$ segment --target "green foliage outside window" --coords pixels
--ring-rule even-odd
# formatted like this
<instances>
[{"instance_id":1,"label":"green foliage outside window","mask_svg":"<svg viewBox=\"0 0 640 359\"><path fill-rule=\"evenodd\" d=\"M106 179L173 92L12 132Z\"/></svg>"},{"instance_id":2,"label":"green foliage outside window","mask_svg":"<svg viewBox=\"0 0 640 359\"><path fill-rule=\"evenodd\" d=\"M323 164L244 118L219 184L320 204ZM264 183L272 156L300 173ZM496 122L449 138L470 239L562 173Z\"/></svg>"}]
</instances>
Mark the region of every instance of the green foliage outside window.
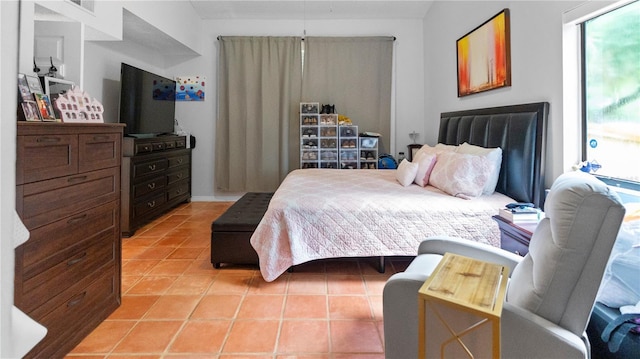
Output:
<instances>
[{"instance_id":1,"label":"green foliage outside window","mask_svg":"<svg viewBox=\"0 0 640 359\"><path fill-rule=\"evenodd\" d=\"M637 1L587 21L583 24L584 48L584 90L586 133L585 144L585 160L597 164L593 168L596 174L640 183L640 2Z\"/></svg>"}]
</instances>

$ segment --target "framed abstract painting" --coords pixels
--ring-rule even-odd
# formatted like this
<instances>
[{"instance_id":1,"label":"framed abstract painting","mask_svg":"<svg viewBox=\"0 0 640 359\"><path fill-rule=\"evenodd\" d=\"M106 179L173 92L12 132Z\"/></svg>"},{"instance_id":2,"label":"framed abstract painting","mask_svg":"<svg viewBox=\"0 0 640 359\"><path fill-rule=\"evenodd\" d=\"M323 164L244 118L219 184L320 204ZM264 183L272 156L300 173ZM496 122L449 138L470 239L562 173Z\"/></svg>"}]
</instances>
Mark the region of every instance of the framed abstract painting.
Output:
<instances>
[{"instance_id":1,"label":"framed abstract painting","mask_svg":"<svg viewBox=\"0 0 640 359\"><path fill-rule=\"evenodd\" d=\"M511 85L510 31L509 8L503 10L473 30L457 40L457 63L458 97L461 97L481 92Z\"/></svg>"}]
</instances>

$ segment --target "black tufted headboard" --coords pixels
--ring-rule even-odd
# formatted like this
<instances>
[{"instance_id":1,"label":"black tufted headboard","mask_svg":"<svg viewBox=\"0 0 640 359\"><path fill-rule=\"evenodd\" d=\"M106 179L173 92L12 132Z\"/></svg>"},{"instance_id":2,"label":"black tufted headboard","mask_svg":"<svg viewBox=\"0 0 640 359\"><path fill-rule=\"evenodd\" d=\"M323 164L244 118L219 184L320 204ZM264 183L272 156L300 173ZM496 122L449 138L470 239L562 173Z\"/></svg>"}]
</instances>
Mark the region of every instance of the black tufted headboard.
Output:
<instances>
[{"instance_id":1,"label":"black tufted headboard","mask_svg":"<svg viewBox=\"0 0 640 359\"><path fill-rule=\"evenodd\" d=\"M467 143L490 148L499 147L503 149L503 156L499 179L496 190L520 202L532 202L542 209L544 202L544 177L547 121L549 106L547 102L536 103L441 113L438 142L453 145Z\"/></svg>"}]
</instances>

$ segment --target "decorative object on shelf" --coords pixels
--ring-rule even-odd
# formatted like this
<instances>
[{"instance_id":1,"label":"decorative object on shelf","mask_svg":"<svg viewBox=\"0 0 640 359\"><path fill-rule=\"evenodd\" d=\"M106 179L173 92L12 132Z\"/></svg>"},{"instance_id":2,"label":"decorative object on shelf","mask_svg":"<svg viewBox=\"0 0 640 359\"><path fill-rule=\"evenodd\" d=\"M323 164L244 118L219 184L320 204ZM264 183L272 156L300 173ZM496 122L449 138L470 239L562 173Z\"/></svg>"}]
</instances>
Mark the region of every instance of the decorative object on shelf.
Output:
<instances>
[{"instance_id":1,"label":"decorative object on shelf","mask_svg":"<svg viewBox=\"0 0 640 359\"><path fill-rule=\"evenodd\" d=\"M99 123L103 123L104 121L103 115L104 109L102 104L94 98L92 98L85 92L74 86L73 88L57 98L54 103L60 118L63 122Z\"/></svg>"},{"instance_id":2,"label":"decorative object on shelf","mask_svg":"<svg viewBox=\"0 0 640 359\"><path fill-rule=\"evenodd\" d=\"M205 97L205 87L206 77L202 76L181 76L176 78L176 101L204 101Z\"/></svg>"},{"instance_id":3,"label":"decorative object on shelf","mask_svg":"<svg viewBox=\"0 0 640 359\"><path fill-rule=\"evenodd\" d=\"M511 85L510 46L510 22L509 9L503 9L502 11L459 39L457 41L458 97L461 97L481 92Z\"/></svg>"},{"instance_id":4,"label":"decorative object on shelf","mask_svg":"<svg viewBox=\"0 0 640 359\"><path fill-rule=\"evenodd\" d=\"M33 66L33 72L37 74L42 70L36 65L35 56L33 59L34 68Z\"/></svg>"},{"instance_id":5,"label":"decorative object on shelf","mask_svg":"<svg viewBox=\"0 0 640 359\"><path fill-rule=\"evenodd\" d=\"M573 166L572 167L573 170L579 170L583 172L590 173L594 173L598 171L598 170L603 167L596 161L598 160L594 160L590 161L586 161L580 162Z\"/></svg>"},{"instance_id":6,"label":"decorative object on shelf","mask_svg":"<svg viewBox=\"0 0 640 359\"><path fill-rule=\"evenodd\" d=\"M52 58L52 56L50 56L50 60L51 68L50 66L48 73L44 76L56 78L57 76L58 69L54 66Z\"/></svg>"},{"instance_id":7,"label":"decorative object on shelf","mask_svg":"<svg viewBox=\"0 0 640 359\"><path fill-rule=\"evenodd\" d=\"M409 133L409 136L413 142L413 144L416 144L417 138L419 137L419 133L418 133L414 131L411 132L413 133Z\"/></svg>"}]
</instances>

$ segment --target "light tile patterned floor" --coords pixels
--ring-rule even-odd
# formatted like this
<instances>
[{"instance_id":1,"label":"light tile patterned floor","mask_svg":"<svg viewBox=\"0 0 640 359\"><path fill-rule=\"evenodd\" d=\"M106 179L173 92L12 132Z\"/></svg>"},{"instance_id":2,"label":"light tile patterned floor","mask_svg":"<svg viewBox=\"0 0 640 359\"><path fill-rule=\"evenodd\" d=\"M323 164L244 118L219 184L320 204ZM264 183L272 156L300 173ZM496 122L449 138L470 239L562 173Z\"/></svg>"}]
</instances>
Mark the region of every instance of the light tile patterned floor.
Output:
<instances>
[{"instance_id":1,"label":"light tile patterned floor","mask_svg":"<svg viewBox=\"0 0 640 359\"><path fill-rule=\"evenodd\" d=\"M211 222L225 211L232 203L210 202L195 202L180 206L136 232L135 237L123 238L122 291L122 305L69 354L68 358L142 358L289 359L293 358L364 359L383 358L382 291L386 279L392 274L405 268L409 259L387 260L386 274L377 273L376 259L350 259L317 261L297 266L292 273L286 273L270 284L263 280L256 266L225 266L217 270L211 266L209 251Z\"/></svg>"}]
</instances>

